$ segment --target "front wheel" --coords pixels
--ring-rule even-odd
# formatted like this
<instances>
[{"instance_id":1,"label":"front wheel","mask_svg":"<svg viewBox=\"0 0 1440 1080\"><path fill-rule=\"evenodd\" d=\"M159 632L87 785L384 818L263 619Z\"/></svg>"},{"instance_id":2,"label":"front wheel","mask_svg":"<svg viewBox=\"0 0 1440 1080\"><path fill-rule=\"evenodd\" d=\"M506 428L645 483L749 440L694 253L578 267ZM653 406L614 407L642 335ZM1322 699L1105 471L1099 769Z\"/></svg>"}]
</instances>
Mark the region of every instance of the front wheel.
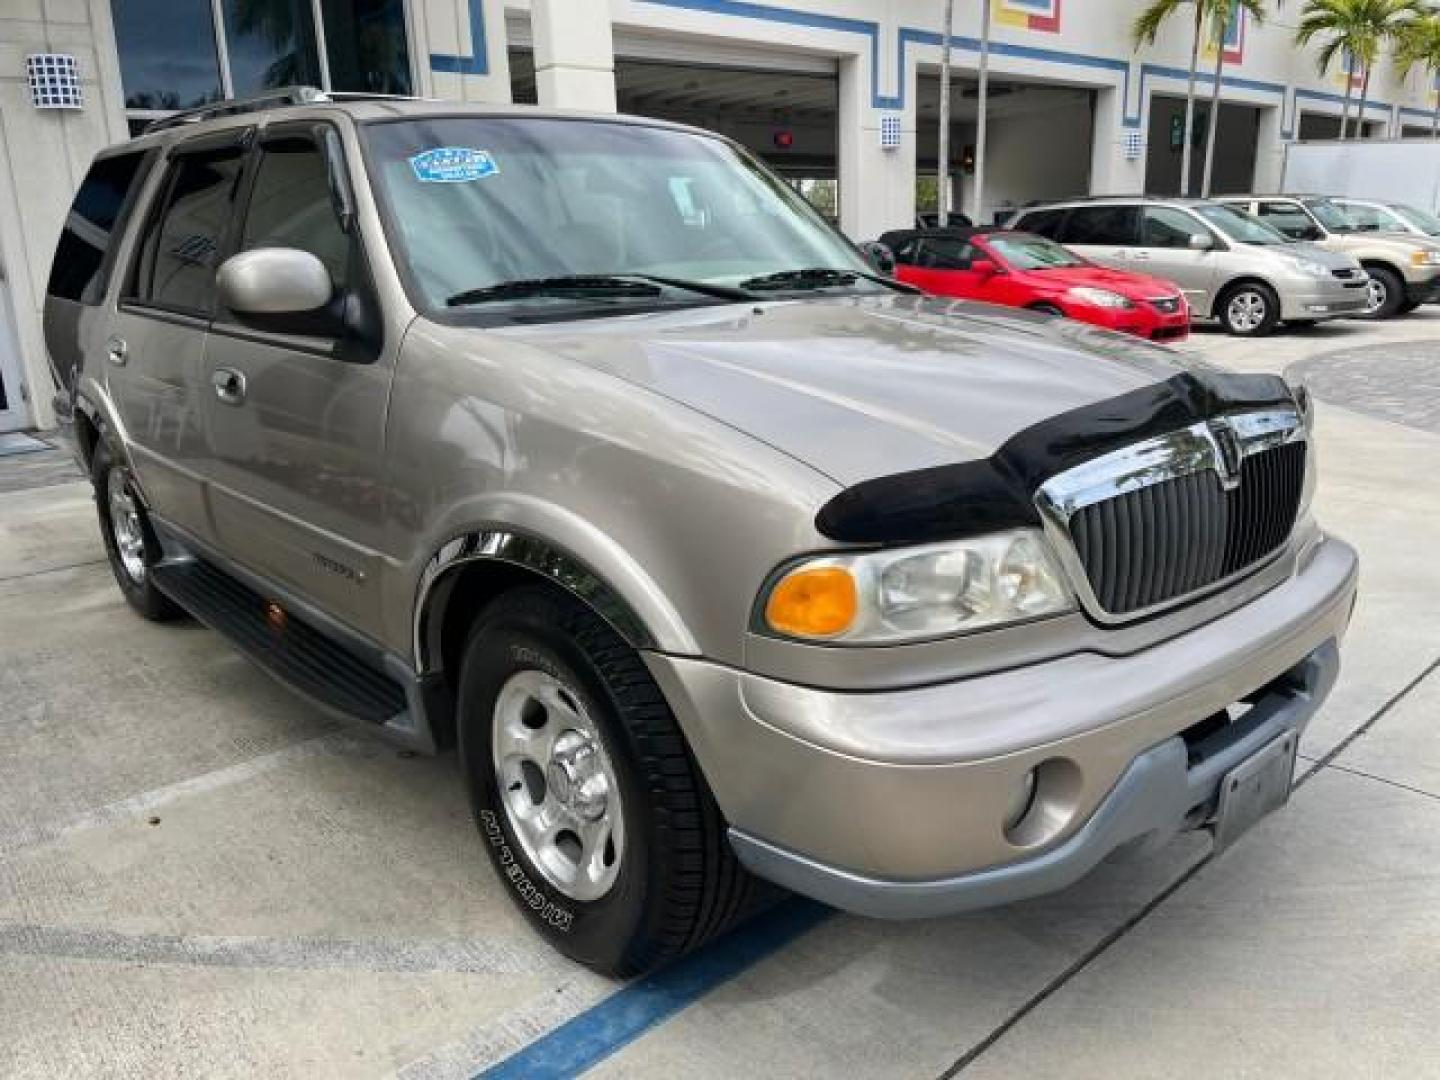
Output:
<instances>
[{"instance_id":1,"label":"front wheel","mask_svg":"<svg viewBox=\"0 0 1440 1080\"><path fill-rule=\"evenodd\" d=\"M726 838L724 821L670 709L637 653L588 607L545 585L505 593L479 616L465 648L459 691L458 746L471 803L486 850L507 891L537 931L562 953L602 973L628 977L674 958L721 933L749 910L762 891L735 859Z\"/></svg>"},{"instance_id":2,"label":"front wheel","mask_svg":"<svg viewBox=\"0 0 1440 1080\"><path fill-rule=\"evenodd\" d=\"M1257 337L1269 334L1279 322L1280 308L1278 297L1270 287L1261 283L1245 283L1230 289L1221 299L1219 307L1219 317L1227 332L1235 336Z\"/></svg>"},{"instance_id":3,"label":"front wheel","mask_svg":"<svg viewBox=\"0 0 1440 1080\"><path fill-rule=\"evenodd\" d=\"M1405 300L1404 282L1398 273L1386 267L1380 266L1366 266L1366 271L1369 276L1367 302L1367 306L1364 313L1365 317L1378 320L1391 318L1400 313Z\"/></svg>"}]
</instances>

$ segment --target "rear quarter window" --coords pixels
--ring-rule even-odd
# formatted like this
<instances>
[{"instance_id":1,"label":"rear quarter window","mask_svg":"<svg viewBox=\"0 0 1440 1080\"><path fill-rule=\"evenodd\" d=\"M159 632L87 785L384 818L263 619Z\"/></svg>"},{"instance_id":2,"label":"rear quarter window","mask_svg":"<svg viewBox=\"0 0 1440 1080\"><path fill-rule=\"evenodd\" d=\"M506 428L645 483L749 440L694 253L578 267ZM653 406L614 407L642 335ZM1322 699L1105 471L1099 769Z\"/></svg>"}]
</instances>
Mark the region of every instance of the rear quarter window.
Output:
<instances>
[{"instance_id":1,"label":"rear quarter window","mask_svg":"<svg viewBox=\"0 0 1440 1080\"><path fill-rule=\"evenodd\" d=\"M1057 239L1066 211L1062 209L1042 210L1025 213L1018 218L1014 228L1040 235L1052 239Z\"/></svg>"},{"instance_id":2,"label":"rear quarter window","mask_svg":"<svg viewBox=\"0 0 1440 1080\"><path fill-rule=\"evenodd\" d=\"M61 299L90 304L97 304L104 294L113 260L109 256L152 160L145 150L104 157L93 163L77 193L65 221L53 260L47 287L47 294Z\"/></svg>"}]
</instances>

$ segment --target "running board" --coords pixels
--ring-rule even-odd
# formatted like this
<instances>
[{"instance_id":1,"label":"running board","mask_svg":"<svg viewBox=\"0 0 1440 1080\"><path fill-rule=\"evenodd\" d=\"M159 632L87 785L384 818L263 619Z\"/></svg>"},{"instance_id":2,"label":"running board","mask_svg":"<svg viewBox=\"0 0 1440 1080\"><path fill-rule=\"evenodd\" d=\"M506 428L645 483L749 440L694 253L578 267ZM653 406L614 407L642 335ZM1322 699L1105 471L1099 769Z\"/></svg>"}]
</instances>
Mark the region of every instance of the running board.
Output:
<instances>
[{"instance_id":1,"label":"running board","mask_svg":"<svg viewBox=\"0 0 1440 1080\"><path fill-rule=\"evenodd\" d=\"M407 748L430 755L437 750L427 718L424 685L407 671L390 670L324 633L278 602L266 598L242 581L200 557L167 558L150 569L155 587L200 622L223 636L244 655L290 689L328 713L379 728L381 734Z\"/></svg>"}]
</instances>

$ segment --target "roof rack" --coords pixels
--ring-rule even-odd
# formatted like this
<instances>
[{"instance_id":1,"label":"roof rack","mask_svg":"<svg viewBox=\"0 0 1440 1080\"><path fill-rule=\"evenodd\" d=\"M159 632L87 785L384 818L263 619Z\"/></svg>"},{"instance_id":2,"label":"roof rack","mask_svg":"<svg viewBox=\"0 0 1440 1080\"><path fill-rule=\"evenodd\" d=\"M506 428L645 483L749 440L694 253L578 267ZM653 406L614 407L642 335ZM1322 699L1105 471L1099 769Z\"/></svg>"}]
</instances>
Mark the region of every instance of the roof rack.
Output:
<instances>
[{"instance_id":1,"label":"roof rack","mask_svg":"<svg viewBox=\"0 0 1440 1080\"><path fill-rule=\"evenodd\" d=\"M146 134L216 118L253 112L279 107L301 105L326 100L327 95L317 88L306 86L295 86L276 89L261 95L229 99L182 111L152 122L145 129Z\"/></svg>"},{"instance_id":2,"label":"roof rack","mask_svg":"<svg viewBox=\"0 0 1440 1080\"><path fill-rule=\"evenodd\" d=\"M267 110L273 108L320 103L330 101L359 101L420 100L409 96L360 92L325 91L309 86L291 86L248 97L228 99L175 113L152 122L145 129L146 134L217 118Z\"/></svg>"}]
</instances>

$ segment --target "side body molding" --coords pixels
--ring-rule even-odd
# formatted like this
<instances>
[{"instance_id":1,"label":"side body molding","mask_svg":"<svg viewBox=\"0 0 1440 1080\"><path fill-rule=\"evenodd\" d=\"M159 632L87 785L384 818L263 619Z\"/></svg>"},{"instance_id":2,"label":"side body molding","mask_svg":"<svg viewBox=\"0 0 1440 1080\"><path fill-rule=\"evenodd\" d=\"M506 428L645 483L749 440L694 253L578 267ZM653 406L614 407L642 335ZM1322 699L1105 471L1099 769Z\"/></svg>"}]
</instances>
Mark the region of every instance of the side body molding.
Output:
<instances>
[{"instance_id":1,"label":"side body molding","mask_svg":"<svg viewBox=\"0 0 1440 1080\"><path fill-rule=\"evenodd\" d=\"M457 536L442 546L429 561L420 579L414 611L414 653L417 672L423 674L436 670L439 653L439 635L444 619L434 618L436 612L443 611L453 587L460 577L455 571L467 564L488 561L527 569L559 585L595 610L634 648L655 649L658 645L642 618L623 597L586 564L554 543L525 533L498 529L473 531Z\"/></svg>"}]
</instances>

